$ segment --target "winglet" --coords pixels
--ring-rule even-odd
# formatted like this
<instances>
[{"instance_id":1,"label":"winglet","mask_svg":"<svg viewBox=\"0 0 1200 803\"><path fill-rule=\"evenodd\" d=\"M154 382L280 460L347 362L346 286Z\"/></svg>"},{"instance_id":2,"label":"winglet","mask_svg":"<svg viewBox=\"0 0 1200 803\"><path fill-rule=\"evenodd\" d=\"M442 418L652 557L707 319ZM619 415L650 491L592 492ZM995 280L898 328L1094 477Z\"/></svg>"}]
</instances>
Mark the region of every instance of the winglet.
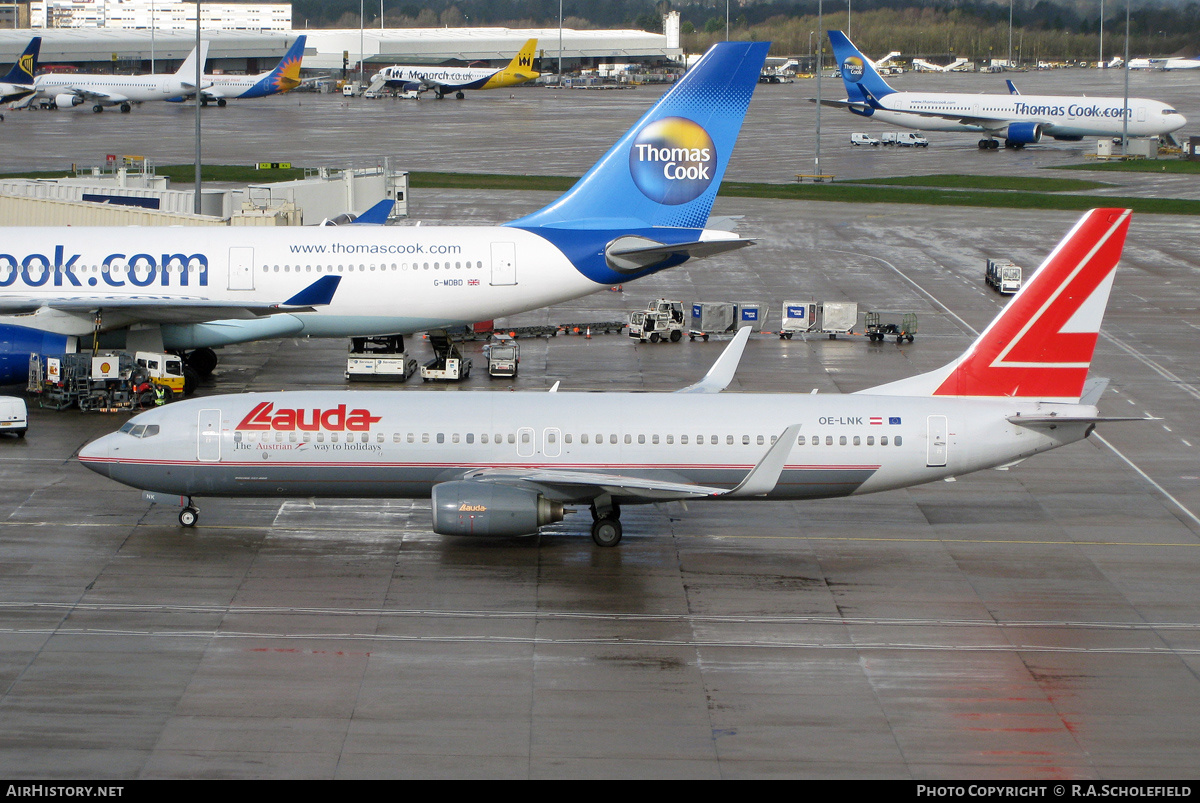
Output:
<instances>
[{"instance_id":1,"label":"winglet","mask_svg":"<svg viewBox=\"0 0 1200 803\"><path fill-rule=\"evenodd\" d=\"M760 496L768 494L775 488L792 448L795 444L802 425L796 424L787 428L771 447L760 461L747 475L739 485L721 496L726 497L737 497Z\"/></svg>"},{"instance_id":2,"label":"winglet","mask_svg":"<svg viewBox=\"0 0 1200 803\"><path fill-rule=\"evenodd\" d=\"M326 276L319 279L283 303L281 306L324 306L331 302L341 280L341 276Z\"/></svg>"},{"instance_id":3,"label":"winglet","mask_svg":"<svg viewBox=\"0 0 1200 803\"><path fill-rule=\"evenodd\" d=\"M395 205L395 201L391 199L384 199L361 214L353 221L353 225L385 225Z\"/></svg>"},{"instance_id":4,"label":"winglet","mask_svg":"<svg viewBox=\"0 0 1200 803\"><path fill-rule=\"evenodd\" d=\"M676 391L680 393L718 393L725 389L732 380L734 376L750 334L752 327L746 326L740 329L735 336L700 382Z\"/></svg>"}]
</instances>

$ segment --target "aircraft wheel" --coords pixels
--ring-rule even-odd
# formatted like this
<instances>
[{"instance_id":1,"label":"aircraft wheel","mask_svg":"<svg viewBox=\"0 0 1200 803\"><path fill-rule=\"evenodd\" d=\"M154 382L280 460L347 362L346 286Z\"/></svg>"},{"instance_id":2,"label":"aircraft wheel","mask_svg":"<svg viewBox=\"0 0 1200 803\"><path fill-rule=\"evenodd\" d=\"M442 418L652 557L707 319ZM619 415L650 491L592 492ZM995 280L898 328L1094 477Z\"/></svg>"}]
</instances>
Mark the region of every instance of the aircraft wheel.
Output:
<instances>
[{"instance_id":1,"label":"aircraft wheel","mask_svg":"<svg viewBox=\"0 0 1200 803\"><path fill-rule=\"evenodd\" d=\"M456 99L457 99L461 100L465 98L465 94L460 91L455 94Z\"/></svg>"},{"instance_id":2,"label":"aircraft wheel","mask_svg":"<svg viewBox=\"0 0 1200 803\"><path fill-rule=\"evenodd\" d=\"M103 110L103 106L99 104L95 104L92 109L94 113L101 113Z\"/></svg>"},{"instance_id":3,"label":"aircraft wheel","mask_svg":"<svg viewBox=\"0 0 1200 803\"><path fill-rule=\"evenodd\" d=\"M120 108L120 112L124 113L128 113L132 110L130 104L126 103L122 103L119 108Z\"/></svg>"},{"instance_id":4,"label":"aircraft wheel","mask_svg":"<svg viewBox=\"0 0 1200 803\"><path fill-rule=\"evenodd\" d=\"M178 517L180 524L185 527L194 527L198 520L198 509L189 505L181 510Z\"/></svg>"},{"instance_id":5,"label":"aircraft wheel","mask_svg":"<svg viewBox=\"0 0 1200 803\"><path fill-rule=\"evenodd\" d=\"M185 364L184 369L184 395L189 396L193 394L200 381L201 377L196 371Z\"/></svg>"},{"instance_id":6,"label":"aircraft wheel","mask_svg":"<svg viewBox=\"0 0 1200 803\"><path fill-rule=\"evenodd\" d=\"M618 519L611 517L605 517L597 520L592 527L592 538L599 547L616 547L620 542L623 534L621 525Z\"/></svg>"},{"instance_id":7,"label":"aircraft wheel","mask_svg":"<svg viewBox=\"0 0 1200 803\"><path fill-rule=\"evenodd\" d=\"M984 139L978 140L978 145L979 149L984 150L988 149L988 140Z\"/></svg>"},{"instance_id":8,"label":"aircraft wheel","mask_svg":"<svg viewBox=\"0 0 1200 803\"><path fill-rule=\"evenodd\" d=\"M990 149L998 149L999 147L999 141L995 140L991 140L989 144Z\"/></svg>"},{"instance_id":9,"label":"aircraft wheel","mask_svg":"<svg viewBox=\"0 0 1200 803\"><path fill-rule=\"evenodd\" d=\"M221 98L216 101L218 106L218 107L223 108L227 105L227 103L226 99L222 98Z\"/></svg>"}]
</instances>

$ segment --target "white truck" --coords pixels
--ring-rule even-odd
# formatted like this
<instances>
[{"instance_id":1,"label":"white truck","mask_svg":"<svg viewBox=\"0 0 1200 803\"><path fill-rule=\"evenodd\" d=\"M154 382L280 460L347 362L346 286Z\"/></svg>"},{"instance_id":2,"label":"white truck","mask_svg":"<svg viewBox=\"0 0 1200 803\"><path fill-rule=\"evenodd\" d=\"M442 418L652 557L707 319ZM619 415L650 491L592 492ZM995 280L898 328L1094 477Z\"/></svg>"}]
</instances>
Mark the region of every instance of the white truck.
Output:
<instances>
[{"instance_id":1,"label":"white truck","mask_svg":"<svg viewBox=\"0 0 1200 803\"><path fill-rule=\"evenodd\" d=\"M1021 288L1023 280L1023 269L1008 259L988 259L986 261L985 272L985 282L1003 294L1014 294Z\"/></svg>"},{"instance_id":2,"label":"white truck","mask_svg":"<svg viewBox=\"0 0 1200 803\"><path fill-rule=\"evenodd\" d=\"M928 141L922 134L915 132L896 132L895 144L902 147L928 147Z\"/></svg>"},{"instance_id":3,"label":"white truck","mask_svg":"<svg viewBox=\"0 0 1200 803\"><path fill-rule=\"evenodd\" d=\"M859 132L851 133L851 144L854 146L879 146L880 140L865 133Z\"/></svg>"},{"instance_id":4,"label":"white truck","mask_svg":"<svg viewBox=\"0 0 1200 803\"><path fill-rule=\"evenodd\" d=\"M430 344L435 354L434 359L421 366L420 374L423 381L441 380L446 381L459 381L468 377L472 366L472 361L464 356L445 331L428 333Z\"/></svg>"},{"instance_id":5,"label":"white truck","mask_svg":"<svg viewBox=\"0 0 1200 803\"><path fill-rule=\"evenodd\" d=\"M10 433L24 439L28 426L26 401L18 397L2 396L0 400L0 433Z\"/></svg>"}]
</instances>

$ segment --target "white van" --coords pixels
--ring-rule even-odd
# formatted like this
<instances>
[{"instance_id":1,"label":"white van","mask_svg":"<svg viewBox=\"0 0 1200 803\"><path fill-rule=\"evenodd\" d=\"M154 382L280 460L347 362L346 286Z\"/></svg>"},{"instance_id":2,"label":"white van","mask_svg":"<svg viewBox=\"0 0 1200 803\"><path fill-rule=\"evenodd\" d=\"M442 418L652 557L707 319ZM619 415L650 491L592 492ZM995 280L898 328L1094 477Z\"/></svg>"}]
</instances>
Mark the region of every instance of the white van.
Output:
<instances>
[{"instance_id":1,"label":"white van","mask_svg":"<svg viewBox=\"0 0 1200 803\"><path fill-rule=\"evenodd\" d=\"M906 147L910 146L921 147L928 147L928 140L922 135L915 132L896 132L896 145Z\"/></svg>"},{"instance_id":2,"label":"white van","mask_svg":"<svg viewBox=\"0 0 1200 803\"><path fill-rule=\"evenodd\" d=\"M2 396L0 400L0 433L8 432L24 438L27 430L27 409L25 400L21 398Z\"/></svg>"},{"instance_id":3,"label":"white van","mask_svg":"<svg viewBox=\"0 0 1200 803\"><path fill-rule=\"evenodd\" d=\"M877 146L880 144L879 140L865 133L856 132L851 134L851 144L855 146L866 145L873 146Z\"/></svg>"}]
</instances>

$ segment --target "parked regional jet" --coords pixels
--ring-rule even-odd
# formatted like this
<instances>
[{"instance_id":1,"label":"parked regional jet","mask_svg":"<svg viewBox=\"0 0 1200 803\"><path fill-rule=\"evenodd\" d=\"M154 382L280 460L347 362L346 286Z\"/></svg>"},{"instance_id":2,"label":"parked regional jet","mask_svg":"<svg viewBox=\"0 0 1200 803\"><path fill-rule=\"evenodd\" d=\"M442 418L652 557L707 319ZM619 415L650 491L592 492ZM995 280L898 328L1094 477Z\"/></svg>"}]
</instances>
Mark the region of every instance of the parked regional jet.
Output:
<instances>
[{"instance_id":1,"label":"parked regional jet","mask_svg":"<svg viewBox=\"0 0 1200 803\"><path fill-rule=\"evenodd\" d=\"M7 74L0 78L0 103L6 103L18 101L33 95L35 91L34 85L37 62L42 37L33 37L30 42Z\"/></svg>"},{"instance_id":2,"label":"parked regional jet","mask_svg":"<svg viewBox=\"0 0 1200 803\"><path fill-rule=\"evenodd\" d=\"M194 48L175 74L122 75L49 73L37 77L35 83L36 97L52 99L57 108L68 108L91 102L93 112L99 113L107 106L119 106L121 112L130 112L133 103L168 100L180 96L194 96L196 88L197 52ZM199 47L201 65L206 60L209 43L205 40Z\"/></svg>"},{"instance_id":3,"label":"parked regional jet","mask_svg":"<svg viewBox=\"0 0 1200 803\"><path fill-rule=\"evenodd\" d=\"M417 93L433 90L436 98L441 99L448 93L454 92L458 100L465 97L463 90L492 89L513 86L531 81L541 74L532 68L537 39L529 39L505 67L498 69L488 68L398 65L386 67L372 78L371 89L386 86Z\"/></svg>"},{"instance_id":4,"label":"parked regional jet","mask_svg":"<svg viewBox=\"0 0 1200 803\"><path fill-rule=\"evenodd\" d=\"M202 104L214 102L220 107L224 107L228 100L256 98L287 92L301 85L300 72L307 37L301 34L272 70L255 75L202 75L202 83L205 87L201 92ZM189 99L191 95L187 97L170 98L174 103Z\"/></svg>"},{"instance_id":5,"label":"parked regional jet","mask_svg":"<svg viewBox=\"0 0 1200 803\"><path fill-rule=\"evenodd\" d=\"M984 133L979 142L979 149L998 149L998 137L1003 138L1006 149L1040 142L1044 135L1060 140L1076 141L1086 137L1122 137L1126 116L1129 137L1146 137L1171 133L1186 124L1186 119L1178 111L1158 101L1129 97L1127 107L1122 98L1047 95L977 94L933 92L898 92L885 82L867 60L841 31L828 32L847 93L845 100L822 100L823 104L846 108L852 113L889 125L897 125L920 130Z\"/></svg>"},{"instance_id":6,"label":"parked regional jet","mask_svg":"<svg viewBox=\"0 0 1200 803\"><path fill-rule=\"evenodd\" d=\"M1102 419L1095 406L1104 384L1084 384L1128 227L1129 210L1101 209L1087 212L966 353L940 370L847 395L720 394L730 381L750 330L744 328L702 381L676 396L635 393L494 393L290 392L241 394L189 400L137 415L119 430L80 449L82 464L121 483L150 492L152 501L179 503L181 524L193 527L199 515L193 499L204 496L432 498L433 530L443 535L522 536L563 518L566 504L590 507L596 544L613 547L621 538L620 506L672 500L727 499L806 499L844 496L900 488L1012 463L1086 437Z\"/></svg>"},{"instance_id":7,"label":"parked regional jet","mask_svg":"<svg viewBox=\"0 0 1200 803\"><path fill-rule=\"evenodd\" d=\"M280 337L342 337L408 333L495 318L572 299L702 257L751 244L731 232L704 229L768 49L768 43L720 43L652 107L568 192L546 208L501 226L329 226L270 228L6 228L0 255L0 382L25 381L29 352L58 353L68 350L69 339L115 330L126 330L125 348L185 352L196 372L211 371L216 363L215 346ZM325 276L342 279L331 302L313 311L268 310Z\"/></svg>"}]
</instances>

